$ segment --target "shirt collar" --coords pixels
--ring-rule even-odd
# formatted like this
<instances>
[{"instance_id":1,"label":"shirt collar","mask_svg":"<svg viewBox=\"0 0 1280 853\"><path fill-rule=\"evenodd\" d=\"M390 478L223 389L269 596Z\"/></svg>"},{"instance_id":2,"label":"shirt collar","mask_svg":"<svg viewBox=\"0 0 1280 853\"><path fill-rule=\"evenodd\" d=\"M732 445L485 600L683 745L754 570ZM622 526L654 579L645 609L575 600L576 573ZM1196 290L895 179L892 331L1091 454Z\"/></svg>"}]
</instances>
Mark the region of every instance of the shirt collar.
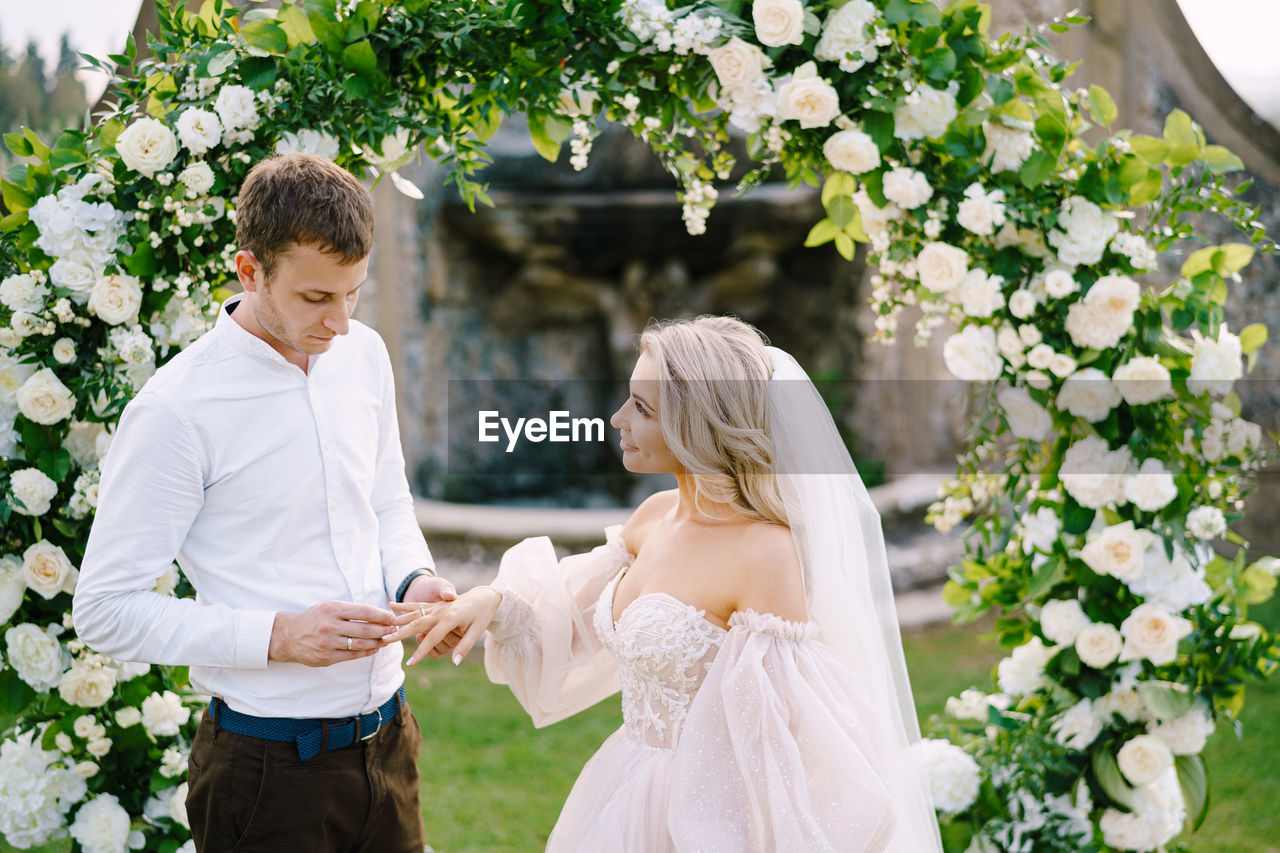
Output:
<instances>
[{"instance_id":1,"label":"shirt collar","mask_svg":"<svg viewBox=\"0 0 1280 853\"><path fill-rule=\"evenodd\" d=\"M221 304L213 330L230 345L250 356L298 373L303 373L298 367L290 362L269 344L244 328L230 314L241 302L243 294L235 294ZM308 375L314 369L318 355L308 356Z\"/></svg>"}]
</instances>

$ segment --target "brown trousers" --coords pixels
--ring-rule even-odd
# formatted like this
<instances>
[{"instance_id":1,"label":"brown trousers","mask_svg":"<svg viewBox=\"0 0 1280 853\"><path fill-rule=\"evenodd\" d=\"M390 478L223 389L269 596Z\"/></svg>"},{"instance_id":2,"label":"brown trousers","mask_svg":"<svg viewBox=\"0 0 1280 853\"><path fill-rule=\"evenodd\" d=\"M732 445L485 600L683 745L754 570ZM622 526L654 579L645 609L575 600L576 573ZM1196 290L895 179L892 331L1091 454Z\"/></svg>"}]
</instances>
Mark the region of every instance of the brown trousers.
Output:
<instances>
[{"instance_id":1,"label":"brown trousers","mask_svg":"<svg viewBox=\"0 0 1280 853\"><path fill-rule=\"evenodd\" d=\"M383 726L373 738L338 750L323 752L307 762L300 761L295 744L245 737L217 727L205 710L190 754L187 805L189 822L196 849L202 853L241 851L250 853L423 853L425 841L420 805L417 760L421 745L421 731L406 704L392 722Z\"/></svg>"}]
</instances>

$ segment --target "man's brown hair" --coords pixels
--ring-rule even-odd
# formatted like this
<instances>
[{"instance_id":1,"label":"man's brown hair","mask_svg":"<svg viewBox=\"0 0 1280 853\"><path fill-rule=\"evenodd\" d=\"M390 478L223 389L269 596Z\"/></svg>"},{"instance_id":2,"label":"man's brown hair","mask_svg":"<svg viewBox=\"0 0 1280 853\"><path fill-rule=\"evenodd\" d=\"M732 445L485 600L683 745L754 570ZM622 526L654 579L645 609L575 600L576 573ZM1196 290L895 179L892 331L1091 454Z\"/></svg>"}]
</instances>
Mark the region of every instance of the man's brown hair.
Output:
<instances>
[{"instance_id":1,"label":"man's brown hair","mask_svg":"<svg viewBox=\"0 0 1280 853\"><path fill-rule=\"evenodd\" d=\"M236 211L236 233L239 249L252 252L262 266L267 281L272 277L282 256L296 245L311 246L323 253L337 256L343 266L358 262L369 254L372 248L373 210L369 194L354 176L327 158L306 153L292 153L265 159L253 167L241 186Z\"/></svg>"}]
</instances>

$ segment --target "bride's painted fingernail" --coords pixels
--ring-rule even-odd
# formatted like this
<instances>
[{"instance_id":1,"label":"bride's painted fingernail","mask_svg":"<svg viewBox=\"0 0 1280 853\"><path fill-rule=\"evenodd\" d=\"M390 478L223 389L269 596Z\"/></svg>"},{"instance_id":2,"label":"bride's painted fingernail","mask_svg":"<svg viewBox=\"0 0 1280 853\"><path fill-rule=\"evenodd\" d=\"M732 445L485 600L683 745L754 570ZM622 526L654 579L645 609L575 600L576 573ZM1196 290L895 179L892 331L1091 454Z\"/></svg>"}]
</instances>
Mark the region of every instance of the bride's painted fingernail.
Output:
<instances>
[{"instance_id":1,"label":"bride's painted fingernail","mask_svg":"<svg viewBox=\"0 0 1280 853\"><path fill-rule=\"evenodd\" d=\"M460 665L462 658L461 654L456 654L452 656L452 660L455 666Z\"/></svg>"}]
</instances>

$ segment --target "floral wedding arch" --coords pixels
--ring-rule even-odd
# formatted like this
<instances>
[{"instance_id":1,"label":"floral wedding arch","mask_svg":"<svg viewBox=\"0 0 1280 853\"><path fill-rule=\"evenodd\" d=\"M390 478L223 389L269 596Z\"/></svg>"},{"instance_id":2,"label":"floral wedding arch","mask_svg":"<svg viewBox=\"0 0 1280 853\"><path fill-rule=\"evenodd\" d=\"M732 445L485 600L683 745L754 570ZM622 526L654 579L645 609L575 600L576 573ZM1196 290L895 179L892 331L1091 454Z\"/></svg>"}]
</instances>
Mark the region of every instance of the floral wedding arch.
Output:
<instances>
[{"instance_id":1,"label":"floral wedding arch","mask_svg":"<svg viewBox=\"0 0 1280 853\"><path fill-rule=\"evenodd\" d=\"M234 193L251 164L274 151L307 150L421 196L397 171L423 143L468 204L490 203L479 177L487 141L507 113L525 113L535 148L552 161L568 141L574 168L584 168L600 116L642 135L677 178L687 229L699 234L732 167L730 127L743 132L755 166L740 183L747 190L772 172L819 187L825 212L808 237L853 260L856 242L869 243L877 339L893 339L903 306L919 306L918 341L949 321L945 366L984 392L967 454L929 517L944 531L967 519L966 556L945 589L961 620L994 612L1001 644L1013 651L996 669L995 691L965 690L919 753L932 775L948 851L1153 850L1203 818L1208 799L1202 752L1208 733L1240 712L1247 678L1265 676L1280 659L1276 636L1248 620L1248 608L1271 597L1280 560L1247 561L1245 542L1229 528L1276 440L1242 417L1234 386L1267 337L1261 324L1230 332L1222 318L1230 283L1256 252L1274 249L1224 178L1241 163L1178 110L1167 117L1162 139L1111 130L1117 109L1104 89L1067 86L1073 68L1050 58L1041 36L988 35L989 9L970 0L940 8L927 0L698 0L675 9L669 0L299 0L241 14L210 0L196 13L162 8L151 60L117 55L112 108L87 130L67 131L49 144L28 129L3 137L20 162L0 180L7 214L0 225L0 620L5 623L0 692L0 833L17 848L178 851L186 841L184 762L195 724L183 670L122 663L95 654L74 637L69 599L96 500L98 465L123 406L157 366L208 328L218 286L232 276ZM1239 226L1242 242L1198 248L1170 275L1159 264L1193 237L1189 217L1208 210ZM156 589L182 593L185 583L172 568Z\"/></svg>"}]
</instances>

